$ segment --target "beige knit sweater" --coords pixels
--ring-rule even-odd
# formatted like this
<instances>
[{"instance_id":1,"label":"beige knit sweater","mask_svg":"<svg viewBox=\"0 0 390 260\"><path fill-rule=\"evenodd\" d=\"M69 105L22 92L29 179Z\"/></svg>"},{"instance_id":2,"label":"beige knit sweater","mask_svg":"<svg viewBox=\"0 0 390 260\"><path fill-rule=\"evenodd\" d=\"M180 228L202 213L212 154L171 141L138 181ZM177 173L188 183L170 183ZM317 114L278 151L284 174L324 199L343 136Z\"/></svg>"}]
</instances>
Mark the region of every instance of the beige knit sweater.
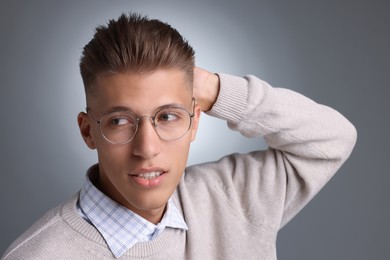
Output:
<instances>
[{"instance_id":1,"label":"beige knit sweater","mask_svg":"<svg viewBox=\"0 0 390 260\"><path fill-rule=\"evenodd\" d=\"M235 154L227 156L218 161L189 167L186 172L173 197L175 203L181 211L189 227L188 231L167 228L159 237L152 241L136 244L119 259L197 259L202 260L213 259L276 259L276 251L275 244L278 231L305 206L339 168L351 152L356 140L356 132L353 126L341 115L331 108L318 104L303 96L287 89L273 88L266 83L252 76L241 78L220 74L221 88L218 99L209 114L226 120L231 129L236 130L249 137L263 136L270 148L265 151L258 151L247 154ZM113 259L112 255L98 231L80 217L76 209L78 193L73 198L52 210L39 220L9 247L2 259Z\"/></svg>"}]
</instances>

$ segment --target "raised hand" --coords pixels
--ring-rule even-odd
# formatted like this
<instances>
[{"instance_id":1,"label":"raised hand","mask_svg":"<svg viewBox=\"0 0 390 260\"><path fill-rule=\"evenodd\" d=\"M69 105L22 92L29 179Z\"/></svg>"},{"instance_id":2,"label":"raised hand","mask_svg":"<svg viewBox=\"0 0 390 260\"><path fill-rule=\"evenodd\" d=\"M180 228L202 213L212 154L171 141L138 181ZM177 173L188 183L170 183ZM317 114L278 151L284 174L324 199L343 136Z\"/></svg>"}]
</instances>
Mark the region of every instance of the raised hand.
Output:
<instances>
[{"instance_id":1,"label":"raised hand","mask_svg":"<svg viewBox=\"0 0 390 260\"><path fill-rule=\"evenodd\" d=\"M197 103L200 107L203 112L206 112L210 110L215 102L218 96L219 90L219 77L215 74L201 68L195 66L194 71L193 94L196 99Z\"/></svg>"}]
</instances>

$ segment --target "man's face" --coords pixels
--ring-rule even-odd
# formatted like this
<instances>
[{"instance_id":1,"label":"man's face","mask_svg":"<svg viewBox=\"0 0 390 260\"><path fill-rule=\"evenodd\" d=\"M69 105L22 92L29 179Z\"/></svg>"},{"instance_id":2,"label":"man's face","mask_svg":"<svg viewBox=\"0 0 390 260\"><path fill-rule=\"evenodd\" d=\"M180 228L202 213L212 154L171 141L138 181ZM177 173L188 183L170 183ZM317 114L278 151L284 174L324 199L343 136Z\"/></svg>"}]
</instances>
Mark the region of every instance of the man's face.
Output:
<instances>
[{"instance_id":1,"label":"man's face","mask_svg":"<svg viewBox=\"0 0 390 260\"><path fill-rule=\"evenodd\" d=\"M140 119L137 133L129 143L120 145L113 144L104 139L100 132L99 125L92 119L91 115L81 113L78 119L81 132L89 148L97 149L98 154L100 175L97 187L114 200L152 222L158 222L164 210L167 201L176 188L182 176L187 161L190 144L195 138L200 112L200 108L196 106L191 128L182 138L172 141L163 141L157 134L149 118L145 117ZM94 92L88 96L88 104L91 114L98 120L104 115L113 110L121 109L130 111L139 116L152 116L163 105L176 104L182 106L192 114L193 108L192 98L189 84L184 72L174 69L167 69L143 74L108 74L97 77ZM146 175L150 172L158 172L161 176L150 179L139 175Z\"/></svg>"}]
</instances>

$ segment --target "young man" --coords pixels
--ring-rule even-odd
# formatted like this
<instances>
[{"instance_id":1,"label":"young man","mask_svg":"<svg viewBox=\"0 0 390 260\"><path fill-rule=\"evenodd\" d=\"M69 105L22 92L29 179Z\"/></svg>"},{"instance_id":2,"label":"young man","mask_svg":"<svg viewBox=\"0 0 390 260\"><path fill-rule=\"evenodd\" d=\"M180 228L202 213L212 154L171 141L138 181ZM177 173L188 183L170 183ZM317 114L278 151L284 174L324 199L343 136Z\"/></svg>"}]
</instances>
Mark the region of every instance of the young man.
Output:
<instances>
[{"instance_id":1,"label":"young man","mask_svg":"<svg viewBox=\"0 0 390 260\"><path fill-rule=\"evenodd\" d=\"M334 174L351 153L357 136L354 127L341 115L331 108L318 104L299 94L286 89L274 88L254 76L238 77L222 74L214 74L194 66L194 51L175 29L161 22L132 14L109 22L106 27L98 27L93 39L85 46L80 64L81 73L86 91L87 111L79 114L78 119L81 134L88 147L97 150L99 163L88 170L85 186L73 198L47 213L9 247L3 259L223 259L276 259L275 243L278 230L282 227L303 208ZM269 146L266 151L229 155L218 161L185 168L191 141L195 139L201 111L227 121L229 127L248 137L263 136Z\"/></svg>"}]
</instances>

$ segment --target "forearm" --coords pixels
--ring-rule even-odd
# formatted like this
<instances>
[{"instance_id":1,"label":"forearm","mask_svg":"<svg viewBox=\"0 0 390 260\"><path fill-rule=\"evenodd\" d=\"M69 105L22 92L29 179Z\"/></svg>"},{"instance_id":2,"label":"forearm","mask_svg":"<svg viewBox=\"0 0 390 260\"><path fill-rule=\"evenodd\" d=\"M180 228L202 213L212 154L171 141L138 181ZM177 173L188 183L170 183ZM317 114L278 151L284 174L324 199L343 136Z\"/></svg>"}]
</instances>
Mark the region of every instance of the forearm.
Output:
<instances>
[{"instance_id":1,"label":"forearm","mask_svg":"<svg viewBox=\"0 0 390 260\"><path fill-rule=\"evenodd\" d=\"M356 138L356 132L352 124L339 113L331 108L318 104L302 95L287 89L275 88L255 77L249 76L242 78L220 74L221 87L218 98L208 114L227 120L230 128L241 132L245 136L252 137L263 136L270 147L304 157L311 158L322 158L326 159L347 157L352 149Z\"/></svg>"}]
</instances>

